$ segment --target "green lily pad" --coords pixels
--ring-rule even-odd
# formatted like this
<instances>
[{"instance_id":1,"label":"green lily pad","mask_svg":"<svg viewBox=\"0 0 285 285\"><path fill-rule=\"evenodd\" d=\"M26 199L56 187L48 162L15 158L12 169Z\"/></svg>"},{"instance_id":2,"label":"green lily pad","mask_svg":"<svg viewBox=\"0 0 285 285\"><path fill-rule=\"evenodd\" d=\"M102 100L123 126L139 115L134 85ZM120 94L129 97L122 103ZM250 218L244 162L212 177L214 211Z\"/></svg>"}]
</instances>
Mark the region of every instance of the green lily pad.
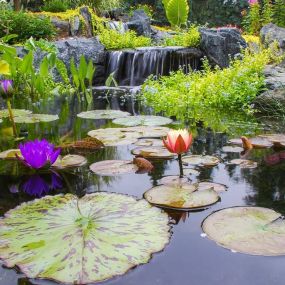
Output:
<instances>
[{"instance_id":1,"label":"green lily pad","mask_svg":"<svg viewBox=\"0 0 285 285\"><path fill-rule=\"evenodd\" d=\"M161 185L153 188L144 193L144 198L150 203L159 206L173 209L182 210L189 210L193 209L204 208L215 203L219 200L219 196L214 190L210 189L201 191L197 191L197 184L183 183L180 185Z\"/></svg>"},{"instance_id":2,"label":"green lily pad","mask_svg":"<svg viewBox=\"0 0 285 285\"><path fill-rule=\"evenodd\" d=\"M40 114L26 114L28 115L18 116L14 118L15 123L17 123L22 124L20 123L30 124L42 122L51 122L55 121L59 119L58 115Z\"/></svg>"},{"instance_id":3,"label":"green lily pad","mask_svg":"<svg viewBox=\"0 0 285 285\"><path fill-rule=\"evenodd\" d=\"M171 129L167 127L151 126L137 126L139 127L134 127L122 128L122 131L125 132L134 132L138 133L138 137L141 138L159 138L167 136L168 133Z\"/></svg>"},{"instance_id":4,"label":"green lily pad","mask_svg":"<svg viewBox=\"0 0 285 285\"><path fill-rule=\"evenodd\" d=\"M120 118L113 120L113 123L120 125L132 127L130 126L157 126L166 125L172 123L172 121L171 119L159 116L145 116L141 115L139 116L134 116L126 118Z\"/></svg>"},{"instance_id":5,"label":"green lily pad","mask_svg":"<svg viewBox=\"0 0 285 285\"><path fill-rule=\"evenodd\" d=\"M259 137L269 140L275 147L285 147L285 134L268 134L266 135L259 135Z\"/></svg>"},{"instance_id":6,"label":"green lily pad","mask_svg":"<svg viewBox=\"0 0 285 285\"><path fill-rule=\"evenodd\" d=\"M127 160L104 160L106 161L102 161L94 163L90 166L90 170L96 174L98 175L105 176L112 176L124 174L134 173L138 171L138 167L131 161Z\"/></svg>"},{"instance_id":7,"label":"green lily pad","mask_svg":"<svg viewBox=\"0 0 285 285\"><path fill-rule=\"evenodd\" d=\"M147 263L153 253L161 251L169 241L170 235L167 215L143 200L138 201L134 198L125 195L101 192L84 196L80 199L72 194L53 196L47 196L41 199L22 204L5 214L4 218L0 220L0 250L1 258L6 266L11 267L17 266L28 278L41 278L69 284L84 284L100 282L125 273L130 269L138 265Z\"/></svg>"},{"instance_id":8,"label":"green lily pad","mask_svg":"<svg viewBox=\"0 0 285 285\"><path fill-rule=\"evenodd\" d=\"M171 153L164 147L139 147L132 150L132 152L133 155L139 155L145 158L156 159L169 159L174 157L176 155L172 153Z\"/></svg>"},{"instance_id":9,"label":"green lily pad","mask_svg":"<svg viewBox=\"0 0 285 285\"><path fill-rule=\"evenodd\" d=\"M242 168L247 168L251 169L252 168L256 168L258 166L257 162L251 161L252 160L240 159L235 159L231 160L228 164L239 165L241 169Z\"/></svg>"},{"instance_id":10,"label":"green lily pad","mask_svg":"<svg viewBox=\"0 0 285 285\"><path fill-rule=\"evenodd\" d=\"M191 155L187 156L184 156L182 159L183 163L191 165L195 165L210 166L216 166L220 161L220 159L216 157L212 156L205 155L207 156L199 155Z\"/></svg>"},{"instance_id":11,"label":"green lily pad","mask_svg":"<svg viewBox=\"0 0 285 285\"><path fill-rule=\"evenodd\" d=\"M241 147L237 146L225 146L222 148L222 152L231 153L239 153L245 150Z\"/></svg>"},{"instance_id":12,"label":"green lily pad","mask_svg":"<svg viewBox=\"0 0 285 285\"><path fill-rule=\"evenodd\" d=\"M249 140L254 148L269 148L273 146L273 144L268 138L257 136L259 137L249 138ZM237 139L231 139L229 142L229 143L237 145L241 145L243 144L241 139L239 138L235 138Z\"/></svg>"},{"instance_id":13,"label":"green lily pad","mask_svg":"<svg viewBox=\"0 0 285 285\"><path fill-rule=\"evenodd\" d=\"M79 167L84 165L87 163L87 159L85 157L78 155L67 155L63 157L59 157L53 165L53 167L60 169L70 168Z\"/></svg>"},{"instance_id":14,"label":"green lily pad","mask_svg":"<svg viewBox=\"0 0 285 285\"><path fill-rule=\"evenodd\" d=\"M0 123L4 122L2 121L4 120L0 119Z\"/></svg>"},{"instance_id":15,"label":"green lily pad","mask_svg":"<svg viewBox=\"0 0 285 285\"><path fill-rule=\"evenodd\" d=\"M90 111L84 112L77 114L77 117L85 119L94 119L92 120L101 119L113 119L125 117L130 116L131 114L127 112L125 112L118 110L94 110Z\"/></svg>"},{"instance_id":16,"label":"green lily pad","mask_svg":"<svg viewBox=\"0 0 285 285\"><path fill-rule=\"evenodd\" d=\"M146 147L150 147L154 146L157 147L155 146L162 147L163 145L163 143L161 139L156 139L147 138L143 139L139 139L135 144L137 146Z\"/></svg>"},{"instance_id":17,"label":"green lily pad","mask_svg":"<svg viewBox=\"0 0 285 285\"><path fill-rule=\"evenodd\" d=\"M227 191L227 186L223 184L211 182L203 181L205 182L199 182L198 185L198 190L200 191L209 190L207 189L212 189L218 193Z\"/></svg>"},{"instance_id":18,"label":"green lily pad","mask_svg":"<svg viewBox=\"0 0 285 285\"><path fill-rule=\"evenodd\" d=\"M22 157L20 149L10 149L5 151L4 151L0 153L0 159L17 159L16 154L20 157Z\"/></svg>"},{"instance_id":19,"label":"green lily pad","mask_svg":"<svg viewBox=\"0 0 285 285\"><path fill-rule=\"evenodd\" d=\"M13 115L15 117L23 116L27 115L32 114L32 111L21 109L12 109ZM7 118L9 117L9 113L8 109L2 109L4 110L0 110L0 118Z\"/></svg>"},{"instance_id":20,"label":"green lily pad","mask_svg":"<svg viewBox=\"0 0 285 285\"><path fill-rule=\"evenodd\" d=\"M178 187L183 184L188 183L189 181L186 177L180 178L180 176L170 175L171 176L166 176L160 179L159 183L162 184L166 185L170 185Z\"/></svg>"},{"instance_id":21,"label":"green lily pad","mask_svg":"<svg viewBox=\"0 0 285 285\"><path fill-rule=\"evenodd\" d=\"M225 209L215 212L206 218L202 224L202 228L209 238L214 241L219 245L233 251L248 254L255 255L272 256L285 255L285 223L280 214L270 209L258 207L234 207Z\"/></svg>"}]
</instances>

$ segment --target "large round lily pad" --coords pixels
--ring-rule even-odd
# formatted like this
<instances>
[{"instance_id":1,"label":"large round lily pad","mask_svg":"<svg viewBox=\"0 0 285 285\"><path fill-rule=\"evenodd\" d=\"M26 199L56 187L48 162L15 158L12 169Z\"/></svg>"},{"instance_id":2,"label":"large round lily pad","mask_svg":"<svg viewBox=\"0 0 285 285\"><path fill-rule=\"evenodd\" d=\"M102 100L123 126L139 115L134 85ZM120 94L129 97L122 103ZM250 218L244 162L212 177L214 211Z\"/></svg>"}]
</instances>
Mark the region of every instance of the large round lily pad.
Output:
<instances>
[{"instance_id":1,"label":"large round lily pad","mask_svg":"<svg viewBox=\"0 0 285 285\"><path fill-rule=\"evenodd\" d=\"M255 168L258 166L257 162L251 160L243 159L235 159L231 160L228 164L239 165L241 169L242 168L246 168L250 169Z\"/></svg>"},{"instance_id":2,"label":"large round lily pad","mask_svg":"<svg viewBox=\"0 0 285 285\"><path fill-rule=\"evenodd\" d=\"M84 165L87 163L87 159L85 157L78 155L67 155L63 157L59 157L53 165L53 167L60 169L71 168L79 167Z\"/></svg>"},{"instance_id":3,"label":"large round lily pad","mask_svg":"<svg viewBox=\"0 0 285 285\"><path fill-rule=\"evenodd\" d=\"M22 124L20 123L30 124L42 122L51 122L55 121L59 119L58 115L40 114L26 114L28 115L18 116L14 118L15 123L17 123Z\"/></svg>"},{"instance_id":4,"label":"large round lily pad","mask_svg":"<svg viewBox=\"0 0 285 285\"><path fill-rule=\"evenodd\" d=\"M161 185L153 188L144 193L144 197L147 201L155 205L168 208L180 210L188 210L206 207L215 203L219 200L219 196L214 190L210 189L201 191L197 191L197 184L183 183L179 185L173 184Z\"/></svg>"},{"instance_id":5,"label":"large round lily pad","mask_svg":"<svg viewBox=\"0 0 285 285\"><path fill-rule=\"evenodd\" d=\"M141 115L139 116L134 116L126 118L120 118L113 120L113 123L120 125L132 127L130 126L157 126L166 125L172 123L172 121L171 119L160 116L145 116Z\"/></svg>"},{"instance_id":6,"label":"large round lily pad","mask_svg":"<svg viewBox=\"0 0 285 285\"><path fill-rule=\"evenodd\" d=\"M17 266L28 278L42 278L70 284L83 284L99 282L125 273L131 268L149 261L152 253L161 251L169 241L170 235L167 215L143 200L138 201L131 197L124 195L101 192L84 196L80 199L72 194L53 196L47 196L41 199L22 204L18 207L6 213L4 218L0 220L0 256L6 266L11 267Z\"/></svg>"},{"instance_id":7,"label":"large round lily pad","mask_svg":"<svg viewBox=\"0 0 285 285\"><path fill-rule=\"evenodd\" d=\"M239 153L243 151L244 149L242 147L236 146L225 146L222 148L222 152L229 153Z\"/></svg>"},{"instance_id":8,"label":"large round lily pad","mask_svg":"<svg viewBox=\"0 0 285 285\"><path fill-rule=\"evenodd\" d=\"M184 156L182 159L183 163L185 163L191 165L196 165L209 166L213 166L217 165L220 161L220 159L216 157L212 156L204 155L206 156L200 155L190 155L188 156Z\"/></svg>"},{"instance_id":9,"label":"large round lily pad","mask_svg":"<svg viewBox=\"0 0 285 285\"><path fill-rule=\"evenodd\" d=\"M145 158L156 159L169 159L174 157L175 155L167 150L165 147L139 147L132 150L132 152L133 155L139 155Z\"/></svg>"},{"instance_id":10,"label":"large round lily pad","mask_svg":"<svg viewBox=\"0 0 285 285\"><path fill-rule=\"evenodd\" d=\"M131 161L127 160L104 160L106 161L102 161L94 163L90 166L91 171L98 175L105 176L112 176L124 174L134 173L138 171L138 167Z\"/></svg>"},{"instance_id":11,"label":"large round lily pad","mask_svg":"<svg viewBox=\"0 0 285 285\"><path fill-rule=\"evenodd\" d=\"M280 255L285 255L285 223L280 214L270 209L258 207L236 207L225 209L215 212L206 218L201 227L208 237L224 247L238 252L255 255L273 256Z\"/></svg>"},{"instance_id":12,"label":"large round lily pad","mask_svg":"<svg viewBox=\"0 0 285 285\"><path fill-rule=\"evenodd\" d=\"M125 117L130 116L131 114L127 112L125 112L118 110L94 110L90 111L84 112L78 114L77 117L85 119L113 119Z\"/></svg>"},{"instance_id":13,"label":"large round lily pad","mask_svg":"<svg viewBox=\"0 0 285 285\"><path fill-rule=\"evenodd\" d=\"M163 145L163 141L160 139L156 139L146 138L144 139L139 139L135 144L136 146L147 147L157 146L162 147Z\"/></svg>"},{"instance_id":14,"label":"large round lily pad","mask_svg":"<svg viewBox=\"0 0 285 285\"><path fill-rule=\"evenodd\" d=\"M32 111L21 109L12 109L13 113L13 116L16 117L20 116L24 116L28 115L32 113ZM2 109L4 110L0 110L0 118L7 118L9 117L9 113L8 109Z\"/></svg>"},{"instance_id":15,"label":"large round lily pad","mask_svg":"<svg viewBox=\"0 0 285 285\"><path fill-rule=\"evenodd\" d=\"M199 182L198 185L198 190L200 191L209 190L207 189L212 189L218 193L227 191L227 186L223 184L211 182L203 181L204 182Z\"/></svg>"},{"instance_id":16,"label":"large round lily pad","mask_svg":"<svg viewBox=\"0 0 285 285\"><path fill-rule=\"evenodd\" d=\"M171 129L167 127L155 126L136 126L138 127L133 127L123 128L122 131L125 132L134 132L138 133L140 139L141 138L160 138L166 136Z\"/></svg>"},{"instance_id":17,"label":"large round lily pad","mask_svg":"<svg viewBox=\"0 0 285 285\"><path fill-rule=\"evenodd\" d=\"M17 154L20 158L22 156L21 153L20 149L11 149L4 151L0 153L0 159L17 159L17 155L16 157Z\"/></svg>"}]
</instances>

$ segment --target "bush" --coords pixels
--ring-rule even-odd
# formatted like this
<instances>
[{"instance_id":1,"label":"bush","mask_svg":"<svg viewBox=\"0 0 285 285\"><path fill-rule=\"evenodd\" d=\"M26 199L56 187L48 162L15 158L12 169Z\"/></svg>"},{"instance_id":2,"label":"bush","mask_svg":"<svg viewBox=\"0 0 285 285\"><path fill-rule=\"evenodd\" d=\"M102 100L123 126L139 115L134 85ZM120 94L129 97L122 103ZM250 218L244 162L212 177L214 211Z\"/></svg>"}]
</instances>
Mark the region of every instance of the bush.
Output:
<instances>
[{"instance_id":1,"label":"bush","mask_svg":"<svg viewBox=\"0 0 285 285\"><path fill-rule=\"evenodd\" d=\"M169 46L174 46L193 47L198 47L200 43L200 34L197 27L195 26L191 26L188 31L179 33L179 34L173 36L165 39L165 41L164 45Z\"/></svg>"},{"instance_id":2,"label":"bush","mask_svg":"<svg viewBox=\"0 0 285 285\"><path fill-rule=\"evenodd\" d=\"M67 1L61 0L47 0L42 8L43 11L52 12L54 13L59 12L65 12L69 7L69 5Z\"/></svg>"},{"instance_id":3,"label":"bush","mask_svg":"<svg viewBox=\"0 0 285 285\"><path fill-rule=\"evenodd\" d=\"M47 38L46 39L53 37L52 36L56 33L53 26L48 18L39 18L31 14L22 12L17 12L6 10L0 10L0 38L8 34L17 34L17 42L22 42L32 37L35 39ZM14 43L15 39L10 42Z\"/></svg>"}]
</instances>

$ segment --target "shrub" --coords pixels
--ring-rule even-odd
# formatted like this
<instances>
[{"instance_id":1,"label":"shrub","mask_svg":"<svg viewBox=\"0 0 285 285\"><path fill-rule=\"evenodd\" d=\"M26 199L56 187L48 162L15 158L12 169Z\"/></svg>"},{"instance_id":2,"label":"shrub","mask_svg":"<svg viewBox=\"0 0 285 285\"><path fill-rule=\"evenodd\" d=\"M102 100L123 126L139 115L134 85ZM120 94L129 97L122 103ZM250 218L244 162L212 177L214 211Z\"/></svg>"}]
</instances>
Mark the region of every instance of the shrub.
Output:
<instances>
[{"instance_id":1,"label":"shrub","mask_svg":"<svg viewBox=\"0 0 285 285\"><path fill-rule=\"evenodd\" d=\"M152 6L145 4L138 4L135 6L131 6L130 8L129 15L132 16L133 16L135 10L143 10L145 13L149 18L153 18L154 11Z\"/></svg>"},{"instance_id":2,"label":"shrub","mask_svg":"<svg viewBox=\"0 0 285 285\"><path fill-rule=\"evenodd\" d=\"M196 26L192 25L189 29L188 31L179 33L179 34L173 36L165 39L165 41L164 45L169 46L174 46L193 47L198 47L200 43L200 34L198 29Z\"/></svg>"},{"instance_id":3,"label":"shrub","mask_svg":"<svg viewBox=\"0 0 285 285\"><path fill-rule=\"evenodd\" d=\"M49 0L45 2L43 7L42 8L43 11L51 12L55 13L56 12L65 12L69 7L69 5L67 1L61 0Z\"/></svg>"},{"instance_id":4,"label":"shrub","mask_svg":"<svg viewBox=\"0 0 285 285\"><path fill-rule=\"evenodd\" d=\"M39 18L31 14L22 12L16 12L8 10L0 10L0 37L3 37L8 34L15 34L18 36L16 41L20 42L24 41L32 37L36 39L47 38L51 38L55 33L54 28L49 19L44 17L43 18ZM14 44L15 39L10 41Z\"/></svg>"}]
</instances>

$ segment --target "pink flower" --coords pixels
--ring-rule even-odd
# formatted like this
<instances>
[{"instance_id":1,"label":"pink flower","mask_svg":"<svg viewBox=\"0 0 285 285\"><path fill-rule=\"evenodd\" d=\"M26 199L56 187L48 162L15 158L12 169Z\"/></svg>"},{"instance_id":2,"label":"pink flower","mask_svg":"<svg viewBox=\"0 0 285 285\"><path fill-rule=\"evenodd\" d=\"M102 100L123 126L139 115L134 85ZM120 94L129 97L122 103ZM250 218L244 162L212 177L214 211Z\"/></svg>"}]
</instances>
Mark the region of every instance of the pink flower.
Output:
<instances>
[{"instance_id":1,"label":"pink flower","mask_svg":"<svg viewBox=\"0 0 285 285\"><path fill-rule=\"evenodd\" d=\"M258 4L258 0L249 0L248 4L249 2L249 5L253 5Z\"/></svg>"},{"instance_id":2,"label":"pink flower","mask_svg":"<svg viewBox=\"0 0 285 285\"><path fill-rule=\"evenodd\" d=\"M164 146L172 153L180 154L184 153L188 151L192 143L192 134L188 134L190 133L185 129L183 130L172 130L167 134L167 138L163 140Z\"/></svg>"}]
</instances>

